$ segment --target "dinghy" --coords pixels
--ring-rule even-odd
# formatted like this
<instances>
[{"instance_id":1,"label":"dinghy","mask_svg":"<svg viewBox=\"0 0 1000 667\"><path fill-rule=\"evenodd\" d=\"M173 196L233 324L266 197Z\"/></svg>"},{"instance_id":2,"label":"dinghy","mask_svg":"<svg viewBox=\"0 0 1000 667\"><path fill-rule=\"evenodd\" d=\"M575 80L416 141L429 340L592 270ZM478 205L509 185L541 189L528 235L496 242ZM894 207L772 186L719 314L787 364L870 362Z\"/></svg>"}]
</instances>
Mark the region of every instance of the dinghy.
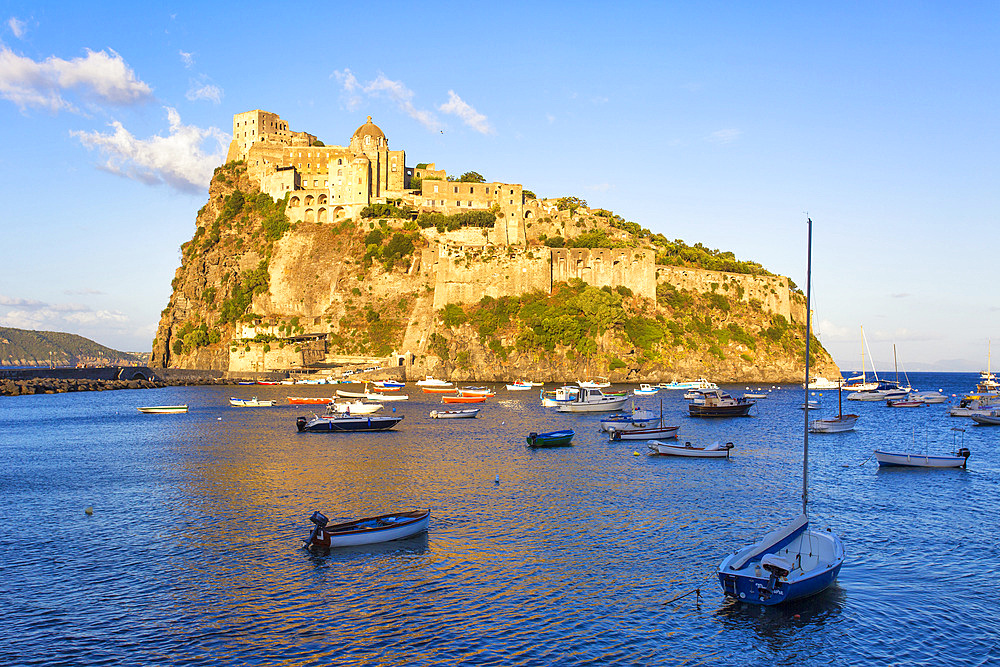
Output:
<instances>
[{"instance_id":1,"label":"dinghy","mask_svg":"<svg viewBox=\"0 0 1000 667\"><path fill-rule=\"evenodd\" d=\"M729 458L730 452L734 446L731 441L724 444L716 443L701 447L693 446L690 442L686 442L682 445L674 443L667 443L657 440L649 440L647 444L652 453L659 455L704 458Z\"/></svg>"},{"instance_id":2,"label":"dinghy","mask_svg":"<svg viewBox=\"0 0 1000 667\"><path fill-rule=\"evenodd\" d=\"M233 397L230 398L230 405L236 407L272 407L276 405L276 401L268 399L260 399L255 396L249 399Z\"/></svg>"},{"instance_id":3,"label":"dinghy","mask_svg":"<svg viewBox=\"0 0 1000 667\"><path fill-rule=\"evenodd\" d=\"M372 544L408 538L428 530L429 520L429 510L398 512L329 525L328 519L318 511L309 518L315 525L303 546L314 552L326 552L332 548Z\"/></svg>"},{"instance_id":4,"label":"dinghy","mask_svg":"<svg viewBox=\"0 0 1000 667\"><path fill-rule=\"evenodd\" d=\"M429 414L429 418L444 419L456 419L475 418L481 408L470 408L472 409L454 410L431 410Z\"/></svg>"},{"instance_id":5,"label":"dinghy","mask_svg":"<svg viewBox=\"0 0 1000 667\"><path fill-rule=\"evenodd\" d=\"M953 447L956 447L955 451L945 455L930 455L926 453L904 452L891 452L884 450L875 450L873 454L881 467L917 467L940 468L965 468L967 464L967 459L971 455L970 450L964 447L964 428L953 427ZM956 442L958 433L962 433L962 443Z\"/></svg>"},{"instance_id":6,"label":"dinghy","mask_svg":"<svg viewBox=\"0 0 1000 667\"><path fill-rule=\"evenodd\" d=\"M807 516L808 494L808 467L809 413L805 409L803 422L802 513L790 523L768 533L759 541L741 549L723 559L719 566L718 577L725 594L748 603L770 606L810 596L825 590L836 580L845 558L845 551L841 541L833 532L811 529ZM811 254L812 222L808 219L808 230L806 294L805 378L808 386L811 328L810 316L811 276ZM809 401L807 388L804 400Z\"/></svg>"},{"instance_id":7,"label":"dinghy","mask_svg":"<svg viewBox=\"0 0 1000 667\"><path fill-rule=\"evenodd\" d=\"M529 446L533 448L548 447L566 446L570 445L575 432L570 429L545 433L537 433L533 432L528 435L526 439Z\"/></svg>"},{"instance_id":8,"label":"dinghy","mask_svg":"<svg viewBox=\"0 0 1000 667\"><path fill-rule=\"evenodd\" d=\"M188 410L188 406L186 405L176 405L154 406L138 407L137 410L142 413L147 414L165 414L186 413Z\"/></svg>"}]
</instances>

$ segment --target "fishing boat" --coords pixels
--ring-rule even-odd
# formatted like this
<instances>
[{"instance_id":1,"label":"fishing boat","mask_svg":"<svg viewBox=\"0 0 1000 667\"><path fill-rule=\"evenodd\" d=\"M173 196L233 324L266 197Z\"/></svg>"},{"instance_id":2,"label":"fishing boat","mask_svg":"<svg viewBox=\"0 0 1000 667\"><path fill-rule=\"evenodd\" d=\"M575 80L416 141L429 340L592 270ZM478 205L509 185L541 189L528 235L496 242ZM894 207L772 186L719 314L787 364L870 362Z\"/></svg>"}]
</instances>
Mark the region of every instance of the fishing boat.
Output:
<instances>
[{"instance_id":1,"label":"fishing boat","mask_svg":"<svg viewBox=\"0 0 1000 667\"><path fill-rule=\"evenodd\" d=\"M545 433L530 432L526 439L529 446L533 448L548 447L566 446L570 445L575 432L571 429L563 430Z\"/></svg>"},{"instance_id":2,"label":"fishing boat","mask_svg":"<svg viewBox=\"0 0 1000 667\"><path fill-rule=\"evenodd\" d=\"M416 385L422 387L451 387L453 386L451 382L437 379L427 375L423 380L416 381Z\"/></svg>"},{"instance_id":3,"label":"fishing boat","mask_svg":"<svg viewBox=\"0 0 1000 667\"><path fill-rule=\"evenodd\" d=\"M844 415L842 401L842 390L838 388L838 416L813 420L809 425L809 431L813 433L836 433L849 431L854 429L859 416L854 414Z\"/></svg>"},{"instance_id":4,"label":"fishing boat","mask_svg":"<svg viewBox=\"0 0 1000 667\"><path fill-rule=\"evenodd\" d=\"M640 427L617 429L613 428L609 430L609 440L614 441L619 441L665 439L677 438L677 433L679 426L662 425L661 421L661 425L642 428Z\"/></svg>"},{"instance_id":5,"label":"fishing boat","mask_svg":"<svg viewBox=\"0 0 1000 667\"><path fill-rule=\"evenodd\" d=\"M722 444L717 442L706 446L700 447L693 446L691 442L686 442L682 445L675 443L667 443L657 440L650 440L647 444L652 453L658 455L700 458L729 458L730 452L734 446L732 442Z\"/></svg>"},{"instance_id":6,"label":"fishing boat","mask_svg":"<svg viewBox=\"0 0 1000 667\"><path fill-rule=\"evenodd\" d=\"M802 510L800 515L791 522L768 533L759 541L741 549L723 559L717 572L724 594L745 602L762 605L774 605L810 596L826 589L836 580L845 558L845 551L841 541L833 532L816 530L810 527L807 513L808 497L808 456L809 426L808 411L804 411L803 425L803 463ZM810 312L811 282L811 251L812 223L810 218L808 225L808 239L806 293L805 377L808 382L811 331ZM808 401L808 388L805 397Z\"/></svg>"},{"instance_id":7,"label":"fishing boat","mask_svg":"<svg viewBox=\"0 0 1000 667\"><path fill-rule=\"evenodd\" d=\"M381 402L392 401L401 401L408 400L408 395L402 394L389 394L377 392L366 392L364 397L368 400Z\"/></svg>"},{"instance_id":8,"label":"fishing boat","mask_svg":"<svg viewBox=\"0 0 1000 667\"><path fill-rule=\"evenodd\" d=\"M153 406L138 407L137 409L140 413L149 414L165 414L186 413L188 410L188 406L186 405L175 405Z\"/></svg>"},{"instance_id":9,"label":"fishing boat","mask_svg":"<svg viewBox=\"0 0 1000 667\"><path fill-rule=\"evenodd\" d=\"M278 385L281 383L278 381L267 381L260 380L256 381L257 386L258 385Z\"/></svg>"},{"instance_id":10,"label":"fishing boat","mask_svg":"<svg viewBox=\"0 0 1000 667\"><path fill-rule=\"evenodd\" d=\"M431 410L429 414L429 418L444 419L460 419L475 418L480 410L480 408L469 408L471 409L451 410Z\"/></svg>"},{"instance_id":11,"label":"fishing boat","mask_svg":"<svg viewBox=\"0 0 1000 667\"><path fill-rule=\"evenodd\" d=\"M556 406L556 410L560 412L598 412L617 411L628 400L628 396L613 396L605 395L600 389L590 388L581 388L574 400L562 403Z\"/></svg>"},{"instance_id":12,"label":"fishing boat","mask_svg":"<svg viewBox=\"0 0 1000 667\"><path fill-rule=\"evenodd\" d=\"M640 384L639 388L633 389L633 394L637 396L650 395L654 395L658 393L659 389L658 387L655 387L649 384Z\"/></svg>"},{"instance_id":13,"label":"fishing boat","mask_svg":"<svg viewBox=\"0 0 1000 667\"><path fill-rule=\"evenodd\" d=\"M946 455L932 455L910 452L891 452L883 450L875 450L874 455L880 467L895 467L966 468L970 451L964 445L964 428L953 427L953 443L954 451ZM958 433L962 433L962 443L956 442Z\"/></svg>"},{"instance_id":14,"label":"fishing boat","mask_svg":"<svg viewBox=\"0 0 1000 667\"><path fill-rule=\"evenodd\" d=\"M306 397L288 396L287 400L289 404L302 405L320 405L332 403L336 400L336 397Z\"/></svg>"},{"instance_id":15,"label":"fishing boat","mask_svg":"<svg viewBox=\"0 0 1000 667\"><path fill-rule=\"evenodd\" d=\"M368 393L367 390L360 392L355 392L344 390L338 390L334 391L338 397L345 398L357 398L362 399L366 398Z\"/></svg>"},{"instance_id":16,"label":"fishing boat","mask_svg":"<svg viewBox=\"0 0 1000 667\"><path fill-rule=\"evenodd\" d=\"M394 391L399 390L405 387L405 383L396 381L386 380L381 381L373 381L372 384L376 387L385 391Z\"/></svg>"},{"instance_id":17,"label":"fishing boat","mask_svg":"<svg viewBox=\"0 0 1000 667\"><path fill-rule=\"evenodd\" d=\"M375 431L392 429L402 420L404 416L389 416L355 415L345 413L336 415L322 416L315 415L311 418L301 416L296 419L296 424L298 432L342 432Z\"/></svg>"},{"instance_id":18,"label":"fishing boat","mask_svg":"<svg viewBox=\"0 0 1000 667\"><path fill-rule=\"evenodd\" d=\"M481 403L485 402L488 397L484 395L459 396L442 395L442 403L447 404L454 404Z\"/></svg>"},{"instance_id":19,"label":"fishing boat","mask_svg":"<svg viewBox=\"0 0 1000 667\"><path fill-rule=\"evenodd\" d=\"M344 522L331 525L326 517L319 512L315 512L309 519L315 526L303 546L311 551L325 552L337 547L360 546L408 538L427 531L429 523L429 510L398 512Z\"/></svg>"},{"instance_id":20,"label":"fishing boat","mask_svg":"<svg viewBox=\"0 0 1000 667\"><path fill-rule=\"evenodd\" d=\"M236 407L271 407L276 405L276 401L268 399L260 399L255 396L249 399L233 397L229 398L230 405Z\"/></svg>"},{"instance_id":21,"label":"fishing boat","mask_svg":"<svg viewBox=\"0 0 1000 667\"><path fill-rule=\"evenodd\" d=\"M705 400L701 403L695 402L689 403L688 408L690 417L741 417L748 416L750 410L756 403L742 398L736 398L721 390L714 390L701 390Z\"/></svg>"},{"instance_id":22,"label":"fishing boat","mask_svg":"<svg viewBox=\"0 0 1000 667\"><path fill-rule=\"evenodd\" d=\"M564 386L554 390L548 391L540 390L540 399L543 407L554 407L574 400L581 389L576 386Z\"/></svg>"},{"instance_id":23,"label":"fishing boat","mask_svg":"<svg viewBox=\"0 0 1000 667\"><path fill-rule=\"evenodd\" d=\"M971 394L961 398L958 406L952 406L949 410L949 415L955 417L967 417L978 412L993 410L995 406L1000 406L1000 394Z\"/></svg>"}]
</instances>

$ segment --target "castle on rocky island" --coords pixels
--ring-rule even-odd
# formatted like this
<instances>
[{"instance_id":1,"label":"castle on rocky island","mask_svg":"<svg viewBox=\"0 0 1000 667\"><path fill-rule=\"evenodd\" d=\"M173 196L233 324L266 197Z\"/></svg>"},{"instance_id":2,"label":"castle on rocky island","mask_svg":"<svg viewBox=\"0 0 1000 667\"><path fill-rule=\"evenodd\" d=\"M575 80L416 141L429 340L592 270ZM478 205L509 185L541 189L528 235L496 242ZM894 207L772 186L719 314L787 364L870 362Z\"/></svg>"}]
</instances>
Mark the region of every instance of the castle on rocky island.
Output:
<instances>
[{"instance_id":1,"label":"castle on rocky island","mask_svg":"<svg viewBox=\"0 0 1000 667\"><path fill-rule=\"evenodd\" d=\"M244 160L252 182L275 200L288 196L286 212L290 220L321 223L356 217L365 206L393 201L420 211L440 212L447 215L473 210L493 210L497 220L487 240L494 245L521 245L526 242L525 223L552 207L532 198L526 206L521 184L449 182L445 170L438 170L433 163L407 168L405 150L390 150L386 134L369 117L353 134L347 146L328 146L309 133L292 131L276 113L254 110L233 115L233 135L226 162ZM420 178L419 192L410 185Z\"/></svg>"}]
</instances>

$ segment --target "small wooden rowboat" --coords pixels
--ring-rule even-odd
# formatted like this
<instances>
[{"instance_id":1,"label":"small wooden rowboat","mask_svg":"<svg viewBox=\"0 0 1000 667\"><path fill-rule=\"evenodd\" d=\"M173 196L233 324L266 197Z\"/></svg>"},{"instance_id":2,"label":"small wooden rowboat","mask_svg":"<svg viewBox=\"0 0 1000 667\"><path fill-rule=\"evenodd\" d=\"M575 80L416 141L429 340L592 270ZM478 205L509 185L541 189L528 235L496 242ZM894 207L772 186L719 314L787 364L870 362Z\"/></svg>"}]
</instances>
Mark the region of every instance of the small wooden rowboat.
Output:
<instances>
[{"instance_id":1,"label":"small wooden rowboat","mask_svg":"<svg viewBox=\"0 0 1000 667\"><path fill-rule=\"evenodd\" d=\"M442 403L450 404L455 403L484 403L488 397L483 395L461 396L452 396L444 395L442 398Z\"/></svg>"},{"instance_id":2,"label":"small wooden rowboat","mask_svg":"<svg viewBox=\"0 0 1000 667\"><path fill-rule=\"evenodd\" d=\"M527 444L531 447L535 448L542 447L553 447L570 445L575 432L570 429L545 433L538 433L532 432L527 437Z\"/></svg>"},{"instance_id":3,"label":"small wooden rowboat","mask_svg":"<svg viewBox=\"0 0 1000 667\"><path fill-rule=\"evenodd\" d=\"M470 408L472 409L452 410L431 410L429 414L429 418L446 419L452 419L475 418L481 408Z\"/></svg>"},{"instance_id":4,"label":"small wooden rowboat","mask_svg":"<svg viewBox=\"0 0 1000 667\"><path fill-rule=\"evenodd\" d=\"M163 414L186 413L188 410L188 405L183 405L156 406L138 407L137 410L142 413L149 414Z\"/></svg>"},{"instance_id":5,"label":"small wooden rowboat","mask_svg":"<svg viewBox=\"0 0 1000 667\"><path fill-rule=\"evenodd\" d=\"M429 520L429 510L417 510L392 513L329 525L328 519L319 512L315 512L309 519L315 526L303 546L313 552L325 552L332 548L373 544L412 537L428 530Z\"/></svg>"},{"instance_id":6,"label":"small wooden rowboat","mask_svg":"<svg viewBox=\"0 0 1000 667\"><path fill-rule=\"evenodd\" d=\"M716 443L703 447L695 447L689 442L685 442L684 445L676 444L670 444L655 440L649 440L648 445L653 454L675 456L703 458L729 458L730 450L735 446L730 442L723 444Z\"/></svg>"}]
</instances>

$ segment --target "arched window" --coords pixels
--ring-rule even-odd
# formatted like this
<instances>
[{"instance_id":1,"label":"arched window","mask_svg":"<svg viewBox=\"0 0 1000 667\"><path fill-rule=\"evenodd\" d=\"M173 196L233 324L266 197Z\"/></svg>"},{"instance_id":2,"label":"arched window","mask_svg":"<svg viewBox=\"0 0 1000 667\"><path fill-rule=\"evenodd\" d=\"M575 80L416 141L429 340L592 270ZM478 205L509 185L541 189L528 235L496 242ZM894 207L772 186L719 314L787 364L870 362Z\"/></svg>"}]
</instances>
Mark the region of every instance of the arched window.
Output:
<instances>
[{"instance_id":1,"label":"arched window","mask_svg":"<svg viewBox=\"0 0 1000 667\"><path fill-rule=\"evenodd\" d=\"M289 201L289 206L292 207L298 207L300 204L300 199L297 197L291 197Z\"/></svg>"}]
</instances>

